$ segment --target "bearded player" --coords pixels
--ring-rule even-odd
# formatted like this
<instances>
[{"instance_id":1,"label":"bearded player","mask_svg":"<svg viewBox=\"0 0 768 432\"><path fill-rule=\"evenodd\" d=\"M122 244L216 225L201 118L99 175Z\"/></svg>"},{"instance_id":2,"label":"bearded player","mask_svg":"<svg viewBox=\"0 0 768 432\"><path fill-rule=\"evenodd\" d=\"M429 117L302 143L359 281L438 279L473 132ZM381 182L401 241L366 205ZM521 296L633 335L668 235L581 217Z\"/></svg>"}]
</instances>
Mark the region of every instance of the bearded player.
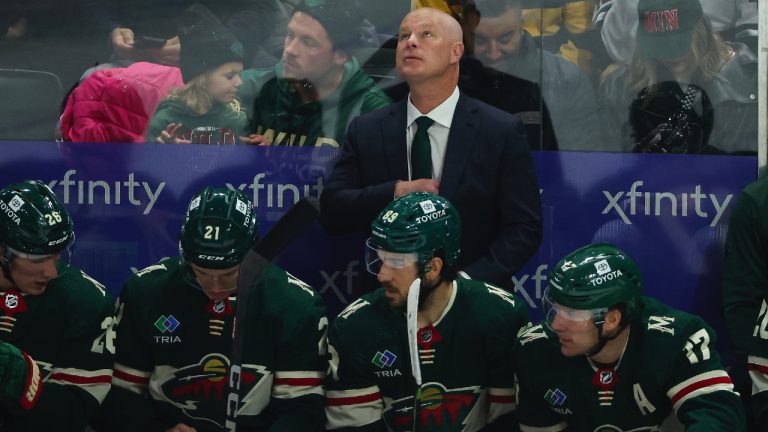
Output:
<instances>
[{"instance_id":1,"label":"bearded player","mask_svg":"<svg viewBox=\"0 0 768 432\"><path fill-rule=\"evenodd\" d=\"M425 192L415 192L403 196L389 204L373 222L371 235L367 242L367 270L377 276L382 288L353 302L334 320L329 336L330 367L327 382L327 429L332 430L357 431L442 431L511 430L514 426L514 382L510 359L516 333L529 319L527 309L512 294L489 284L457 277L456 264L459 258L461 227L458 211L445 198Z\"/></svg>"}]
</instances>

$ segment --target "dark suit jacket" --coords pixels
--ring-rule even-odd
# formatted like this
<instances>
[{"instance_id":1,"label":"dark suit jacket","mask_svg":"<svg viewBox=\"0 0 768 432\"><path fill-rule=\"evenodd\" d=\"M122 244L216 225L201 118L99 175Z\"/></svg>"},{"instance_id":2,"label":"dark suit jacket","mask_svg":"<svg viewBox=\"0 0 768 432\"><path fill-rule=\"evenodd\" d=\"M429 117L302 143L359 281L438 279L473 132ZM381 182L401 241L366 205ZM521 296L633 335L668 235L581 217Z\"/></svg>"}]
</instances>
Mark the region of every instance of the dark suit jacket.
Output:
<instances>
[{"instance_id":1,"label":"dark suit jacket","mask_svg":"<svg viewBox=\"0 0 768 432\"><path fill-rule=\"evenodd\" d=\"M462 219L462 252L458 267L473 278L507 287L511 286L510 279L535 253L541 241L542 232L539 188L523 125L519 118L461 94L458 102L449 135L439 193L455 205ZM361 115L353 120L348 129L346 142L321 196L321 222L328 233L369 232L371 222L393 198L396 180L408 180L406 129L406 98L393 105Z\"/></svg>"}]
</instances>

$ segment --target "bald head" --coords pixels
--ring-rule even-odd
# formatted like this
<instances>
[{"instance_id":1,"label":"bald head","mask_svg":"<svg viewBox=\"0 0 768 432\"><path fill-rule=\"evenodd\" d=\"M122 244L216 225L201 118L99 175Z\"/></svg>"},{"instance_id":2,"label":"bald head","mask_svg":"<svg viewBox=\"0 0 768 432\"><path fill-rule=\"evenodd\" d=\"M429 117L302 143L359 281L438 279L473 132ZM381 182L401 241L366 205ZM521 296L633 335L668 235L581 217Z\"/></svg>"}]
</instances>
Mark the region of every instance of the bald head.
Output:
<instances>
[{"instance_id":1,"label":"bald head","mask_svg":"<svg viewBox=\"0 0 768 432\"><path fill-rule=\"evenodd\" d=\"M426 82L439 84L443 82L452 91L458 81L458 71L459 61L464 51L462 30L460 24L450 15L438 10L430 8L419 8L406 15L401 23L398 41L396 64L399 74L407 81L413 90L414 84Z\"/></svg>"},{"instance_id":2,"label":"bald head","mask_svg":"<svg viewBox=\"0 0 768 432\"><path fill-rule=\"evenodd\" d=\"M462 42L462 29L460 23L452 16L440 10L423 6L422 8L418 8L407 14L404 20L411 16L418 17L422 17L423 19L432 20L445 32L445 36L452 42Z\"/></svg>"}]
</instances>

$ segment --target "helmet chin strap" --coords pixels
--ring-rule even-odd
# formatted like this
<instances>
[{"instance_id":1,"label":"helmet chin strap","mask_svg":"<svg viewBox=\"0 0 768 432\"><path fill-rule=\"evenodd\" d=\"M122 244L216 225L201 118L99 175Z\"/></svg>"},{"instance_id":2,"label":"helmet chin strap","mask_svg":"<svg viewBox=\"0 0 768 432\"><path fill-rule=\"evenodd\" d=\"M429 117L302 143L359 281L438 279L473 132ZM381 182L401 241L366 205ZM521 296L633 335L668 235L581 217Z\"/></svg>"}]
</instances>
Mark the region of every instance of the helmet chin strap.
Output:
<instances>
[{"instance_id":1,"label":"helmet chin strap","mask_svg":"<svg viewBox=\"0 0 768 432\"><path fill-rule=\"evenodd\" d=\"M17 283L14 280L11 274L10 263L12 259L9 251L5 248L4 256L0 256L0 266L2 270L4 278L10 282L14 287L18 287Z\"/></svg>"},{"instance_id":2,"label":"helmet chin strap","mask_svg":"<svg viewBox=\"0 0 768 432\"><path fill-rule=\"evenodd\" d=\"M592 357L600 353L607 343L612 340L619 336L623 330L627 327L628 323L624 320L622 320L614 334L610 336L606 336L603 332L603 323L596 325L598 337L598 341L585 355L588 357Z\"/></svg>"},{"instance_id":3,"label":"helmet chin strap","mask_svg":"<svg viewBox=\"0 0 768 432\"><path fill-rule=\"evenodd\" d=\"M438 277L435 283L430 285L426 284L424 274L419 278L421 282L418 301L418 309L423 310L424 305L427 298L434 292L437 287L441 285L444 280L442 276L438 274ZM425 269L425 275L429 269Z\"/></svg>"}]
</instances>

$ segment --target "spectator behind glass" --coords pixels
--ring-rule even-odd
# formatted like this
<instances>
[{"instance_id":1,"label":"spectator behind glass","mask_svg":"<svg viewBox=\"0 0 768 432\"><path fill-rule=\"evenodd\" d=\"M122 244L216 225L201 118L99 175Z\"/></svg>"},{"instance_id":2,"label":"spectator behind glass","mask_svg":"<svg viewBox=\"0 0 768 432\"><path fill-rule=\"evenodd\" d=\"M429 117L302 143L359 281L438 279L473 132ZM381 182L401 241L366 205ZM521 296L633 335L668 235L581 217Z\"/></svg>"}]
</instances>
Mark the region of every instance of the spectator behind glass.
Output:
<instances>
[{"instance_id":1,"label":"spectator behind glass","mask_svg":"<svg viewBox=\"0 0 768 432\"><path fill-rule=\"evenodd\" d=\"M591 19L595 6L594 0L522 0L521 2L524 9L524 27L528 33L537 38L542 38L542 46L547 50L554 53L558 53L567 60L578 65L586 72L592 70L593 52L595 47L600 47L596 31L594 33ZM477 1L473 0L414 0L414 6L419 7L432 7L450 14L463 24L469 12ZM471 40L464 40L467 45L472 46Z\"/></svg>"},{"instance_id":2,"label":"spectator behind glass","mask_svg":"<svg viewBox=\"0 0 768 432\"><path fill-rule=\"evenodd\" d=\"M614 143L604 140L601 133L602 128L593 86L588 77L575 65L560 56L538 48L536 40L523 28L523 13L520 0L475 0L474 8L467 8L465 14L465 31L473 23L474 56L487 67L540 84L544 100L550 114L559 150L602 151L621 151ZM503 99L513 97L507 94L499 97Z\"/></svg>"},{"instance_id":3,"label":"spectator behind glass","mask_svg":"<svg viewBox=\"0 0 768 432\"><path fill-rule=\"evenodd\" d=\"M160 104L150 122L146 135L147 142L187 144L236 144L247 123L246 115L240 109L240 105L236 98L237 92L242 84L240 73L243 68L243 46L207 9L198 5L185 12L183 23L180 27L180 36L183 41L180 64L183 78L186 84L183 88L175 90Z\"/></svg>"},{"instance_id":4,"label":"spectator behind glass","mask_svg":"<svg viewBox=\"0 0 768 432\"><path fill-rule=\"evenodd\" d=\"M125 67L137 61L146 61L165 65L178 66L181 49L177 32L180 18L186 9L197 3L207 6L223 22L229 26L229 18L253 11L262 12L267 17L264 0L165 0L161 1L151 0L76 0L84 4L84 9L93 21L97 22L103 34L109 35L113 54L108 63L102 62L99 68ZM269 34L265 28L265 32L252 35L251 40L260 40L260 36ZM91 73L92 69L85 72L83 78ZM232 25L239 24L233 21Z\"/></svg>"},{"instance_id":5,"label":"spectator behind glass","mask_svg":"<svg viewBox=\"0 0 768 432\"><path fill-rule=\"evenodd\" d=\"M681 92L678 83L666 81L641 90L633 101L630 109L629 120L635 145L632 151L647 153L712 153L713 149L707 148L713 125L713 110L710 100L700 87L694 84L689 85L685 93Z\"/></svg>"},{"instance_id":6,"label":"spectator behind glass","mask_svg":"<svg viewBox=\"0 0 768 432\"><path fill-rule=\"evenodd\" d=\"M0 68L47 71L56 74L60 79L64 89L71 87L81 75L83 70L97 62L107 54L107 48L103 41L93 36L100 34L95 24L88 15L85 0L9 0L0 2Z\"/></svg>"},{"instance_id":7,"label":"spectator behind glass","mask_svg":"<svg viewBox=\"0 0 768 432\"><path fill-rule=\"evenodd\" d=\"M710 101L714 112L712 132L702 152L737 154L754 153L756 149L757 123L757 61L753 53L743 44L722 42L712 29L709 20L704 16L699 0L639 0L638 15L642 24L637 31L637 50L631 64L619 66L608 72L600 87L600 95L610 131L628 152L636 146L628 123L631 101L644 89L660 82L676 82L679 88L674 90L677 94L677 99L696 98L695 92L689 89L690 85L698 86Z\"/></svg>"},{"instance_id":8,"label":"spectator behind glass","mask_svg":"<svg viewBox=\"0 0 768 432\"><path fill-rule=\"evenodd\" d=\"M248 110L252 107L250 143L292 146L318 146L327 145L338 147L352 118L358 115L390 104L390 100L361 68L357 60L348 52L359 38L362 19L359 13L356 0L304 0L295 9L288 25L281 62L273 69L249 70L243 73L244 86L239 94Z\"/></svg>"},{"instance_id":9,"label":"spectator behind glass","mask_svg":"<svg viewBox=\"0 0 768 432\"><path fill-rule=\"evenodd\" d=\"M600 5L594 16L595 25L600 31L603 43L608 54L614 61L627 63L632 60L636 44L635 36L638 25L638 19L637 12L638 0L600 0ZM705 16L709 18L714 31L719 33L724 40L742 42L749 45L753 52L756 52L757 18L757 0L701 0L702 8ZM754 43L755 47L750 46Z\"/></svg>"}]
</instances>

